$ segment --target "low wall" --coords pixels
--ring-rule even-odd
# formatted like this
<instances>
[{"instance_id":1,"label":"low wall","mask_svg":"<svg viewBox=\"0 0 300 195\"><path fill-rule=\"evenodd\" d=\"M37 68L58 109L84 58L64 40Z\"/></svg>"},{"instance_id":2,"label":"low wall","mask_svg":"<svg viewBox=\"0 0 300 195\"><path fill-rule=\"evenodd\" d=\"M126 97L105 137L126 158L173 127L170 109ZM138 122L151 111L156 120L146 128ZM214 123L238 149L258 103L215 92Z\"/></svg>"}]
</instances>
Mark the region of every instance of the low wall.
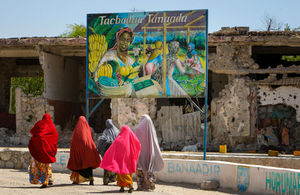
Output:
<instances>
[{"instance_id":1,"label":"low wall","mask_svg":"<svg viewBox=\"0 0 300 195\"><path fill-rule=\"evenodd\" d=\"M199 184L203 181L214 180L220 182L220 188L226 188L241 192L249 192L259 194L289 194L296 195L300 194L300 170L296 169L287 169L256 165L243 164L220 161L188 160L190 159L174 159L164 158L165 168L156 174L158 180L170 183L188 183ZM0 168L9 168L24 169L28 167L31 156L27 148L14 148L10 149L4 148L0 148ZM56 162L52 164L53 172L68 172L67 165L69 157L69 149L59 149L59 150L56 156ZM103 176L103 169L97 168L94 172L94 176Z\"/></svg>"},{"instance_id":2,"label":"low wall","mask_svg":"<svg viewBox=\"0 0 300 195\"><path fill-rule=\"evenodd\" d=\"M299 195L300 191L300 170L292 169L287 169L263 166L244 164L233 163L220 161L187 160L181 159L164 159L165 165L164 169L157 174L158 179L165 182L190 183L197 184L209 180L217 180L220 184L220 188L226 188L241 192L249 192L257 194L288 194Z\"/></svg>"}]
</instances>

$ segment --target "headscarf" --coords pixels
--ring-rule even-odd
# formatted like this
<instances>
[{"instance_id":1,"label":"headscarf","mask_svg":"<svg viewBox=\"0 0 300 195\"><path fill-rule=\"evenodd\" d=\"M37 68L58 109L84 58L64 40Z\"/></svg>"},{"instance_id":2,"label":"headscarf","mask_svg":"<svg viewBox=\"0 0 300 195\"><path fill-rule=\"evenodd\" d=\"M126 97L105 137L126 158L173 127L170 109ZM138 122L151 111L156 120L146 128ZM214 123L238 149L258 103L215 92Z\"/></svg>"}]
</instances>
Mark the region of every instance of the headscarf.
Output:
<instances>
[{"instance_id":1,"label":"headscarf","mask_svg":"<svg viewBox=\"0 0 300 195\"><path fill-rule=\"evenodd\" d=\"M188 51L187 54L188 58L192 58L192 56L197 55L197 53L195 49L195 44L191 43L190 43L187 45L191 47L191 51Z\"/></svg>"},{"instance_id":2,"label":"headscarf","mask_svg":"<svg viewBox=\"0 0 300 195\"><path fill-rule=\"evenodd\" d=\"M106 170L114 172L118 174L130 174L136 172L136 167L141 148L141 147L140 143L138 139L128 126L124 125L123 127L122 125L121 131L117 137L107 151L104 156L102 161L100 165L100 167Z\"/></svg>"},{"instance_id":3,"label":"headscarf","mask_svg":"<svg viewBox=\"0 0 300 195\"><path fill-rule=\"evenodd\" d=\"M169 52L168 55L177 55L178 49L179 51L179 46L180 46L178 41L172 41L168 44L168 48Z\"/></svg>"},{"instance_id":4,"label":"headscarf","mask_svg":"<svg viewBox=\"0 0 300 195\"><path fill-rule=\"evenodd\" d=\"M161 152L158 143L156 131L150 116L145 114L144 116L143 114L141 121L138 125L135 130L135 133L139 140L141 144L141 151L138 162L138 167L140 167L143 171L152 172L156 172L161 170L164 166L164 164Z\"/></svg>"},{"instance_id":5,"label":"headscarf","mask_svg":"<svg viewBox=\"0 0 300 195\"><path fill-rule=\"evenodd\" d=\"M114 125L111 119L107 119L106 122L106 128L103 132L99 139L98 144L98 150L102 157L103 157L107 149L107 146L112 144L115 139L119 133L120 132L118 128L114 126Z\"/></svg>"},{"instance_id":6,"label":"headscarf","mask_svg":"<svg viewBox=\"0 0 300 195\"><path fill-rule=\"evenodd\" d=\"M120 28L118 32L116 34L116 41L115 45L110 49L115 50L117 49L120 36L125 32L129 32L127 33L131 34L132 40L131 38L131 43L133 42L134 36L132 29L129 27L125 28Z\"/></svg>"},{"instance_id":7,"label":"headscarf","mask_svg":"<svg viewBox=\"0 0 300 195\"><path fill-rule=\"evenodd\" d=\"M168 48L169 52L166 57L167 57L167 75L168 75L171 68L173 64L178 58L177 53L179 49L180 45L178 41L172 41L168 44Z\"/></svg>"},{"instance_id":8,"label":"headscarf","mask_svg":"<svg viewBox=\"0 0 300 195\"><path fill-rule=\"evenodd\" d=\"M35 160L42 163L52 163L56 162L56 160L55 156L57 152L58 134L56 129L51 119L50 115L47 113L43 116L42 120L38 121L30 131L30 132L32 136L29 142L28 146L30 153Z\"/></svg>"},{"instance_id":9,"label":"headscarf","mask_svg":"<svg viewBox=\"0 0 300 195\"><path fill-rule=\"evenodd\" d=\"M76 170L85 169L90 167L94 169L99 167L100 161L101 163L100 158L94 142L91 129L89 125L84 116L80 116L78 121L75 127L72 137L70 151L70 157L68 163L67 168L71 170Z\"/></svg>"}]
</instances>

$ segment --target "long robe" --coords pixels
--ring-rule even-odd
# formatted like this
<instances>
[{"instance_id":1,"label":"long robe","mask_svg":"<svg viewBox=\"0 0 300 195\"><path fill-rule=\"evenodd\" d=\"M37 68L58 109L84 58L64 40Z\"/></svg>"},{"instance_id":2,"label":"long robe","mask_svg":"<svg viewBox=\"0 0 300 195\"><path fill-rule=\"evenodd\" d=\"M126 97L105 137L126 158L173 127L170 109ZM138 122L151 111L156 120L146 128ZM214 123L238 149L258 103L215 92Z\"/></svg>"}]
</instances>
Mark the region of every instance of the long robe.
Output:
<instances>
[{"instance_id":1,"label":"long robe","mask_svg":"<svg viewBox=\"0 0 300 195\"><path fill-rule=\"evenodd\" d=\"M140 152L141 148L140 143L138 139L128 126L124 125L123 127L122 125L121 131L117 137L109 148L106 152L104 156L100 165L101 168L114 172L118 174L130 174L136 172L136 166L137 162Z\"/></svg>"},{"instance_id":2,"label":"long robe","mask_svg":"<svg viewBox=\"0 0 300 195\"><path fill-rule=\"evenodd\" d=\"M41 183L44 187L53 184L52 171L50 163L54 163L56 160L55 156L57 152L58 134L49 114L47 112L41 120L36 123L30 132L32 135L28 145L29 150L32 157L29 168L29 180L31 184L36 184Z\"/></svg>"},{"instance_id":3,"label":"long robe","mask_svg":"<svg viewBox=\"0 0 300 195\"><path fill-rule=\"evenodd\" d=\"M161 170L164 166L164 164L162 156L158 142L156 133L155 128L151 119L149 115L143 115L141 121L138 125L135 130L135 133L141 144L141 152L138 161L138 167L140 167L143 171L150 172L156 172Z\"/></svg>"},{"instance_id":4,"label":"long robe","mask_svg":"<svg viewBox=\"0 0 300 195\"><path fill-rule=\"evenodd\" d=\"M84 116L80 116L80 117L75 127L72 137L70 151L70 157L68 163L67 168L71 170L78 170L90 168L94 169L99 167L101 161L100 160L99 154L96 148L96 146L94 142L91 129Z\"/></svg>"},{"instance_id":5,"label":"long robe","mask_svg":"<svg viewBox=\"0 0 300 195\"><path fill-rule=\"evenodd\" d=\"M106 128L103 132L98 141L98 150L102 157L103 157L106 151L113 142L120 132L118 128L114 126L111 119L107 119L106 122Z\"/></svg>"},{"instance_id":6,"label":"long robe","mask_svg":"<svg viewBox=\"0 0 300 195\"><path fill-rule=\"evenodd\" d=\"M55 156L57 152L58 134L56 129L51 119L50 115L47 113L43 116L42 120L38 121L30 131L32 135L28 145L29 150L32 157L39 162L44 163L52 163L56 162L56 160Z\"/></svg>"}]
</instances>

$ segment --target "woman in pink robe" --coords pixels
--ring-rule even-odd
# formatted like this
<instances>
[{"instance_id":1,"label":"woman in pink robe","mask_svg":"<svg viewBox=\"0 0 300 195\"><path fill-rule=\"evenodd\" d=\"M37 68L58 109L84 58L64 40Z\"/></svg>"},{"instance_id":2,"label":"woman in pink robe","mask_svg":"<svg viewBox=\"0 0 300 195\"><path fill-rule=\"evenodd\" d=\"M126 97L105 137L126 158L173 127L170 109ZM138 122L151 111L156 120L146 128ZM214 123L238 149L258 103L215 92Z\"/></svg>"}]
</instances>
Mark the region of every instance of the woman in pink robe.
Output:
<instances>
[{"instance_id":1,"label":"woman in pink robe","mask_svg":"<svg viewBox=\"0 0 300 195\"><path fill-rule=\"evenodd\" d=\"M124 125L121 129L121 131L112 144L106 152L100 165L101 168L117 173L117 185L121 187L119 191L124 192L124 187L129 188L129 193L133 192L133 185L132 174L136 172L136 167L139 156L141 150L141 146L139 140L128 126Z\"/></svg>"}]
</instances>

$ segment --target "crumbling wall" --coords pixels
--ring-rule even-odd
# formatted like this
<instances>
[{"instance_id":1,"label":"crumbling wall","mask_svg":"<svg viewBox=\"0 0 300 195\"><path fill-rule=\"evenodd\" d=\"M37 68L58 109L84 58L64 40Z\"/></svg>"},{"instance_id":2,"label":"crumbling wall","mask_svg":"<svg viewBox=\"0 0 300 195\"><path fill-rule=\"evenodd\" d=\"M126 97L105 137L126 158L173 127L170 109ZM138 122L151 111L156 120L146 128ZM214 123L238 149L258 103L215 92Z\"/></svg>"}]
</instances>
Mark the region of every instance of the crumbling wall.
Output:
<instances>
[{"instance_id":1,"label":"crumbling wall","mask_svg":"<svg viewBox=\"0 0 300 195\"><path fill-rule=\"evenodd\" d=\"M296 118L299 123L300 121L300 88L289 86L282 86L275 89L270 88L272 87L264 86L259 86L258 89L258 96L260 103L260 105L268 105L285 104L292 107L296 110Z\"/></svg>"},{"instance_id":2,"label":"crumbling wall","mask_svg":"<svg viewBox=\"0 0 300 195\"><path fill-rule=\"evenodd\" d=\"M12 58L0 58L0 112L4 112L8 113L9 112L10 94L11 77L31 77L42 76L42 70L40 66L35 64L33 65L28 62L26 65L26 61L22 62L22 60L24 59ZM24 63L21 65L19 65L15 62L18 60L20 62Z\"/></svg>"},{"instance_id":3,"label":"crumbling wall","mask_svg":"<svg viewBox=\"0 0 300 195\"><path fill-rule=\"evenodd\" d=\"M201 129L201 117L200 112L195 112L183 114L182 106L162 106L160 110L157 113L157 127L158 125L157 131L162 133L162 145L163 149L168 150L181 150L185 146L192 145L198 143L203 145L203 126Z\"/></svg>"},{"instance_id":4,"label":"crumbling wall","mask_svg":"<svg viewBox=\"0 0 300 195\"><path fill-rule=\"evenodd\" d=\"M48 104L46 99L41 97L35 97L32 95L25 95L22 90L21 88L16 88L15 92L16 102L16 135L19 136L30 136L30 130L34 125L37 121L41 120L42 118L45 113L49 113L53 121L54 121L54 108Z\"/></svg>"},{"instance_id":5,"label":"crumbling wall","mask_svg":"<svg viewBox=\"0 0 300 195\"><path fill-rule=\"evenodd\" d=\"M234 141L234 137L244 137L250 135L250 106L249 102L250 88L248 84L246 78L235 78L226 85L224 89L219 93L220 98L214 98L211 103L211 114L212 136L212 142L216 144L227 144L233 146L239 143Z\"/></svg>"},{"instance_id":6,"label":"crumbling wall","mask_svg":"<svg viewBox=\"0 0 300 195\"><path fill-rule=\"evenodd\" d=\"M42 66L44 73L44 77L45 83L44 92L43 96L48 99L55 100L74 102L79 102L79 87L80 83L79 78L79 64L74 60L60 56L50 54L45 52L41 52L40 57L40 62Z\"/></svg>"},{"instance_id":7,"label":"crumbling wall","mask_svg":"<svg viewBox=\"0 0 300 195\"><path fill-rule=\"evenodd\" d=\"M213 70L217 70L222 73L222 70L233 70L243 68L256 69L260 68L259 67L254 61L251 57L251 46L249 45L239 45L228 43L229 44L219 45L216 48L216 53L210 54L209 59L209 69Z\"/></svg>"},{"instance_id":8,"label":"crumbling wall","mask_svg":"<svg viewBox=\"0 0 300 195\"><path fill-rule=\"evenodd\" d=\"M60 125L64 128L70 119L71 120L74 115L79 116L82 112L81 106L79 101L80 95L80 90L81 86L79 72L81 66L82 61L73 59L69 57L60 56L51 54L46 52L41 52L39 58L41 64L44 72L44 78L45 82L43 96L48 99L48 103L53 106L54 106L55 112L56 123Z\"/></svg>"},{"instance_id":9,"label":"crumbling wall","mask_svg":"<svg viewBox=\"0 0 300 195\"><path fill-rule=\"evenodd\" d=\"M134 98L113 98L111 101L111 113L112 119L115 125L119 128L123 125L127 125L132 128L134 129L136 126L140 121L142 115L145 114L149 114L152 120L154 120L156 116L156 102L154 98L144 98L140 99Z\"/></svg>"},{"instance_id":10,"label":"crumbling wall","mask_svg":"<svg viewBox=\"0 0 300 195\"><path fill-rule=\"evenodd\" d=\"M218 74L213 72L208 76L209 82L208 86L209 88L209 94L211 97L212 98L218 97L221 90L224 89L225 85L228 84L228 75L224 74Z\"/></svg>"}]
</instances>

